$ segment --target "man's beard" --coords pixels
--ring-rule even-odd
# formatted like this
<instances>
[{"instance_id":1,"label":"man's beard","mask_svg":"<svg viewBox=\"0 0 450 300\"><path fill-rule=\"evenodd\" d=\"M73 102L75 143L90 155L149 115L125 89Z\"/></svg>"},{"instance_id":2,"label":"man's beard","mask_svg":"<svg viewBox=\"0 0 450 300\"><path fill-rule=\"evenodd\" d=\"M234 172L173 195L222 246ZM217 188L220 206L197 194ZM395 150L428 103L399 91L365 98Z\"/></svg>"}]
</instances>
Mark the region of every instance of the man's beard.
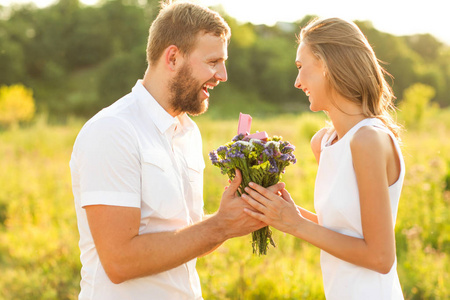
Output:
<instances>
[{"instance_id":1,"label":"man's beard","mask_svg":"<svg viewBox=\"0 0 450 300\"><path fill-rule=\"evenodd\" d=\"M207 111L209 103L208 99L201 101L199 98L199 94L203 86L201 83L192 76L192 69L188 64L184 64L169 84L169 88L171 93L170 104L173 110L178 113L186 112L187 113L194 116L201 114Z\"/></svg>"}]
</instances>

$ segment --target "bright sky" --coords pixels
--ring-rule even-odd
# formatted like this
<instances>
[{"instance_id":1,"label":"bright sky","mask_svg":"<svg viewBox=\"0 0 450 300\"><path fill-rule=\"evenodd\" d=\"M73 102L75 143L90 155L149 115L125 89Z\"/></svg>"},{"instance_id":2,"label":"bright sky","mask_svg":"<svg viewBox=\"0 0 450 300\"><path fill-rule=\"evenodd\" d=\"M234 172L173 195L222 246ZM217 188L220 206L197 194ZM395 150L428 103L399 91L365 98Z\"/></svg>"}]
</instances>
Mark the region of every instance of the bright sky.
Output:
<instances>
[{"instance_id":1,"label":"bright sky","mask_svg":"<svg viewBox=\"0 0 450 300\"><path fill-rule=\"evenodd\" d=\"M409 35L419 33L430 33L440 40L450 45L450 0L444 0L358 0L311 0L307 1L301 0L195 0L207 6L222 5L227 13L241 22L251 22L255 24L263 24L272 25L279 21L292 22L301 19L306 15L317 15L321 17L338 17L352 20L371 21L376 29L397 35ZM32 0L40 7L45 7L57 0ZM13 2L30 2L31 0L0 0L0 5L8 5ZM96 0L80 0L84 3L89 4L96 3Z\"/></svg>"}]
</instances>

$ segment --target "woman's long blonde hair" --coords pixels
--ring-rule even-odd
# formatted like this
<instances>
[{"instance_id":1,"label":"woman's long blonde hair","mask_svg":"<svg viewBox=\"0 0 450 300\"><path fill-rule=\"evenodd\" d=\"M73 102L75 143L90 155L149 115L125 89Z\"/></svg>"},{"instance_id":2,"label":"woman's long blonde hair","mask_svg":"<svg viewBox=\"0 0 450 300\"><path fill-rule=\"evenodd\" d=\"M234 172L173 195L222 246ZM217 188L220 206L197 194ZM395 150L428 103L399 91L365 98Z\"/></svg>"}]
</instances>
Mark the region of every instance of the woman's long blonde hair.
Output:
<instances>
[{"instance_id":1,"label":"woman's long blonde hair","mask_svg":"<svg viewBox=\"0 0 450 300\"><path fill-rule=\"evenodd\" d=\"M298 41L307 44L318 59L322 60L327 70L327 78L331 88L344 97L361 105L364 116L379 118L394 134L399 139L399 128L391 115L395 110L393 102L395 98L391 88L385 79L385 75L393 77L381 67L372 48L363 34L355 23L336 18L315 19L310 22L301 31Z\"/></svg>"}]
</instances>

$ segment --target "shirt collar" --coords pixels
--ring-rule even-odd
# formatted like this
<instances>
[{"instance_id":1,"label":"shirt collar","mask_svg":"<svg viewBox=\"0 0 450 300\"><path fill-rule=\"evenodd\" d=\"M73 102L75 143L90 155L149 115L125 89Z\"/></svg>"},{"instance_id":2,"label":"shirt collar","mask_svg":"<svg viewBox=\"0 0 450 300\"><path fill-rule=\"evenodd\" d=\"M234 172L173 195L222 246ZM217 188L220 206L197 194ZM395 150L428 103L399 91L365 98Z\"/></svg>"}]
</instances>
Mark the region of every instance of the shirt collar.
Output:
<instances>
[{"instance_id":1,"label":"shirt collar","mask_svg":"<svg viewBox=\"0 0 450 300\"><path fill-rule=\"evenodd\" d=\"M194 129L195 127L195 122L185 113L183 113L178 116L177 117L181 126L183 131L189 131Z\"/></svg>"},{"instance_id":2,"label":"shirt collar","mask_svg":"<svg viewBox=\"0 0 450 300\"><path fill-rule=\"evenodd\" d=\"M142 84L142 80L138 80L136 84L132 89L133 94L144 106L151 119L161 133L165 133L173 124L175 124L182 127L180 128L183 132L193 130L196 124L188 117L186 113L183 113L176 117L171 116L153 97Z\"/></svg>"}]
</instances>

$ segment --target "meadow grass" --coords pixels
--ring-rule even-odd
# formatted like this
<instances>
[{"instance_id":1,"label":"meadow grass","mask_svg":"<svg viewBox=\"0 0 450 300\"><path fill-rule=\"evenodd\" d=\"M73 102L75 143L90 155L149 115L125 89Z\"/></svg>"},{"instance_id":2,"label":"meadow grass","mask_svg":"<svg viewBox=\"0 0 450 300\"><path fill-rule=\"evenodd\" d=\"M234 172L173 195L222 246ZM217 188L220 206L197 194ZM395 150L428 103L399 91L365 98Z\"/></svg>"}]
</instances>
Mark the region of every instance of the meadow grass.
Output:
<instances>
[{"instance_id":1,"label":"meadow grass","mask_svg":"<svg viewBox=\"0 0 450 300\"><path fill-rule=\"evenodd\" d=\"M78 238L69 167L70 156L74 140L84 122L75 120L65 125L48 125L45 119L38 119L34 124L18 129L0 131L0 299L76 299L79 291L80 270ZM449 277L450 227L449 223L450 177L450 110L442 110L426 120L422 127L403 133L403 151L407 167L407 172L396 225L398 271L404 294L406 299L450 299ZM277 247L269 249L267 257L252 255L251 237L247 236L227 241L215 252L198 260L198 267L205 299L324 299L318 249L305 242L273 229ZM253 119L252 131L267 131L269 135L281 135L296 146L297 165L288 167L283 179L296 203L313 211L313 192L317 165L309 147L309 139L325 122L324 115L307 113L300 115L287 115ZM218 209L221 195L228 181L208 160L208 153L232 138L236 134L237 120L212 120L209 116L195 117L203 136L203 150L206 163L204 195L205 211L210 214Z\"/></svg>"}]
</instances>

